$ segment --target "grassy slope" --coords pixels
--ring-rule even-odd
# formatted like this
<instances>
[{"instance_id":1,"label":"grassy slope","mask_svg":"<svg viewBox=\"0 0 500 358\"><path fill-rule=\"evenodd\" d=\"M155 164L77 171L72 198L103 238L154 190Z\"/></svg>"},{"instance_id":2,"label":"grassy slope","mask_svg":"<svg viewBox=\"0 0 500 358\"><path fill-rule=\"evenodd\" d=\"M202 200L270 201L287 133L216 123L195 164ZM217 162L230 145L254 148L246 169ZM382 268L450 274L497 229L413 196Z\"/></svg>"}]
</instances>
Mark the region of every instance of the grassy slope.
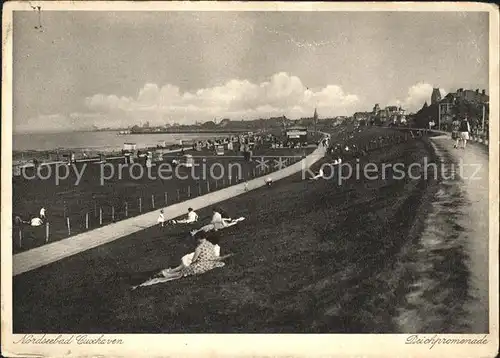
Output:
<instances>
[{"instance_id":1,"label":"grassy slope","mask_svg":"<svg viewBox=\"0 0 500 358\"><path fill-rule=\"evenodd\" d=\"M149 271L177 264L181 256L192 249L193 243L180 228L162 230L152 228L14 278L14 332L300 332L393 332L392 318L401 283L390 273L397 252L404 243L426 185L424 181L404 180L351 181L340 186L332 181L307 182L296 176L277 183L272 189L266 188L232 199L222 205L228 212L247 217L246 221L222 235L222 254L229 252L237 254L227 261L227 267L199 276L131 292L130 285L147 277ZM374 162L412 162L421 160L429 151L422 141L410 142L372 152L369 159ZM360 143L377 133L378 129L360 133Z\"/></svg>"},{"instance_id":2,"label":"grassy slope","mask_svg":"<svg viewBox=\"0 0 500 358\"><path fill-rule=\"evenodd\" d=\"M236 157L213 157L212 151L196 152L195 162L199 165L194 172L184 169L178 172L187 179L176 178L162 180L154 168L150 179L146 173L141 179L135 180L128 175L128 169L122 170L122 179L118 179L118 161L113 162L116 168L114 179L106 180L102 186L100 182L101 169L105 175L110 175L109 168L102 169L98 164L88 164L84 171L79 165L78 170L84 174L79 184L75 187L76 177L73 170L68 178L55 185L55 169L52 170L53 177L45 180L24 180L20 178L13 179L13 212L26 219L38 215L39 209L43 206L47 209L50 223L50 242L66 238L68 234L64 212L64 203L67 203L67 212L70 218L72 235L86 231L85 226L86 220L85 215L89 212L89 228L99 227L99 207L103 212L103 224L112 222L112 206L115 211L115 220L125 219L125 203L128 203L128 217L140 215L138 199L142 198L142 213L153 210L151 196L155 196L155 208L160 208L165 205L165 192L169 205L187 199L189 193L194 197L208 192L207 179L211 191L229 186L230 167L232 170L232 184L238 175L246 179L252 178L257 161L246 162L235 151ZM45 244L45 227L34 228L24 225L22 248L18 243L18 230L14 230L14 253ZM297 156L288 160L298 161L303 154L308 154L314 149L277 149L261 148L254 154L269 156ZM223 178L216 181L210 178L210 168L213 163L221 163L225 168L222 173L220 166L214 166L214 174ZM208 156L203 170L203 162L200 156ZM140 171L136 168L132 174L138 176ZM241 170L240 174L236 165L240 165ZM65 174L64 170L60 169L61 175ZM164 178L170 174L163 172Z\"/></svg>"}]
</instances>

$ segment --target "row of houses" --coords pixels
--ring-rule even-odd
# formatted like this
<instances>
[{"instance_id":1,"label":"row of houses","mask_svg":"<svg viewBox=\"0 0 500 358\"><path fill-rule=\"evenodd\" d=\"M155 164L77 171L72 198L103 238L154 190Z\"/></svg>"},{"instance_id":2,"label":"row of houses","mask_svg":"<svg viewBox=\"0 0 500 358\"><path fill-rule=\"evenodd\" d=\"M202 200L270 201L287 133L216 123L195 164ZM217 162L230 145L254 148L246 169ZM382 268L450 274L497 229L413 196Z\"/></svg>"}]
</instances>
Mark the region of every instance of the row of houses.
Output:
<instances>
[{"instance_id":1,"label":"row of houses","mask_svg":"<svg viewBox=\"0 0 500 358\"><path fill-rule=\"evenodd\" d=\"M431 104L440 103L447 103L454 104L461 100L467 101L473 103L489 103L489 97L486 93L486 89L478 90L480 89L473 90L460 88L455 92L449 93L443 98L441 98L441 93L439 88L434 88L431 97Z\"/></svg>"},{"instance_id":2,"label":"row of houses","mask_svg":"<svg viewBox=\"0 0 500 358\"><path fill-rule=\"evenodd\" d=\"M391 124L395 125L402 124L406 124L407 118L406 110L401 107L395 106L388 106L382 109L379 104L375 104L371 112L358 112L354 113L353 118L355 122L362 124L382 125L387 124Z\"/></svg>"},{"instance_id":3,"label":"row of houses","mask_svg":"<svg viewBox=\"0 0 500 358\"><path fill-rule=\"evenodd\" d=\"M334 126L348 118L343 116L328 118L319 118L317 110L315 108L313 115L310 117L306 117L298 119L290 119L285 116L273 117L267 119L243 120L236 120L224 119L216 125L220 128L229 129L237 128L258 129L282 129L296 126L305 127L311 129L319 129L328 126Z\"/></svg>"},{"instance_id":4,"label":"row of houses","mask_svg":"<svg viewBox=\"0 0 500 358\"><path fill-rule=\"evenodd\" d=\"M454 119L459 119L467 116L473 128L482 131L487 131L489 126L489 97L484 89L481 91L478 89L474 90L459 88L457 91L449 93L442 98L440 92L439 88L435 88L432 93L431 98L431 105L425 102L421 109L415 114L415 123L420 127L427 127L430 122L434 122L438 129L449 130Z\"/></svg>"}]
</instances>

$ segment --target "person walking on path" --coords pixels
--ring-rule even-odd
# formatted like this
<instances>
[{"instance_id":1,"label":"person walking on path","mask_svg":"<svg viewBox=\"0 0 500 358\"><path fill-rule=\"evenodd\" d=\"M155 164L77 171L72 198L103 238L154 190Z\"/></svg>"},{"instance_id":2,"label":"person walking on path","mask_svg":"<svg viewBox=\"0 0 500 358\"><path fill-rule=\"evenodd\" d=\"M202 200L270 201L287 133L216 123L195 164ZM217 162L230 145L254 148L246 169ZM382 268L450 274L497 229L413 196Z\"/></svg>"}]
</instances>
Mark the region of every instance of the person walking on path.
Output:
<instances>
[{"instance_id":1,"label":"person walking on path","mask_svg":"<svg viewBox=\"0 0 500 358\"><path fill-rule=\"evenodd\" d=\"M468 120L467 116L466 115L462 121L461 121L459 129L460 134L459 141L462 141L462 149L466 149L467 140L469 140L469 134L471 130L469 121ZM459 143L456 144L457 148L458 148Z\"/></svg>"},{"instance_id":2,"label":"person walking on path","mask_svg":"<svg viewBox=\"0 0 500 358\"><path fill-rule=\"evenodd\" d=\"M458 148L460 137L459 129L460 127L460 121L455 117L452 123L452 139L454 139L456 141L454 147L454 148Z\"/></svg>"},{"instance_id":3,"label":"person walking on path","mask_svg":"<svg viewBox=\"0 0 500 358\"><path fill-rule=\"evenodd\" d=\"M43 220L47 219L46 218L46 210L43 206L40 210L39 217Z\"/></svg>"}]
</instances>

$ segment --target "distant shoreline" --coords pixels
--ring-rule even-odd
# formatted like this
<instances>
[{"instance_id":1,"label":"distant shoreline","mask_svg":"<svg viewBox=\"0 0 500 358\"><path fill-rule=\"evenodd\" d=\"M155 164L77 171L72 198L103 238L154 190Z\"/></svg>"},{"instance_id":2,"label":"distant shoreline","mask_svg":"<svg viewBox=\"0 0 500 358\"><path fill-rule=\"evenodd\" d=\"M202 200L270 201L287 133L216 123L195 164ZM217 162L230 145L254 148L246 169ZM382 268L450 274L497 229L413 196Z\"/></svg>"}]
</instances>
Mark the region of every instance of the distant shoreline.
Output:
<instances>
[{"instance_id":1,"label":"distant shoreline","mask_svg":"<svg viewBox=\"0 0 500 358\"><path fill-rule=\"evenodd\" d=\"M196 141L211 140L218 138L234 136L251 132L247 130L243 131L205 129L200 131L179 130L175 132L152 132L120 133L116 131L78 131L47 134L19 134L20 138L14 137L14 141L23 140L18 146L14 145L12 152L12 158L14 162L24 162L36 159L41 162L61 160L66 157L72 152L78 157L97 157L101 155L110 156L121 155L124 143L130 142L136 144L138 150L178 149L183 141L184 146L188 146ZM37 147L36 141L44 144Z\"/></svg>"},{"instance_id":2,"label":"distant shoreline","mask_svg":"<svg viewBox=\"0 0 500 358\"><path fill-rule=\"evenodd\" d=\"M182 134L205 133L219 133L224 134L253 132L261 130L259 129L188 129L174 130L170 129L170 130L157 131L143 132L133 132L129 133L130 135L147 134ZM38 135L49 134L58 134L81 133L91 133L110 132L114 132L118 133L121 131L127 131L130 129L105 129L101 130L87 130L65 131L46 131L24 132L13 132L13 135L30 135L34 134Z\"/></svg>"},{"instance_id":3,"label":"distant shoreline","mask_svg":"<svg viewBox=\"0 0 500 358\"><path fill-rule=\"evenodd\" d=\"M188 129L183 129L181 130L167 130L161 131L139 132L133 132L125 134L119 134L122 135L131 135L154 134L183 134L204 133L230 134L237 133L242 133L260 131L257 129L200 129L194 129L190 130Z\"/></svg>"},{"instance_id":4,"label":"distant shoreline","mask_svg":"<svg viewBox=\"0 0 500 358\"><path fill-rule=\"evenodd\" d=\"M84 150L109 152L114 150L121 151L124 143L129 142L136 143L138 149L168 145L179 144L181 140L185 143L190 143L195 140L204 140L222 137L236 136L244 133L243 132L229 131L216 131L210 130L201 132L199 131L180 131L168 133L162 132L156 132L122 133L114 131L81 131L50 133L34 133L30 134L22 133L15 133L13 136L13 152L67 151L68 150L80 151Z\"/></svg>"},{"instance_id":5,"label":"distant shoreline","mask_svg":"<svg viewBox=\"0 0 500 358\"><path fill-rule=\"evenodd\" d=\"M182 128L184 129L167 129L160 131L131 132L123 135L150 134L182 134L205 133L230 134L240 133L255 132L263 132L262 128L238 128L234 129L226 128L202 129L198 128L188 129ZM268 132L275 128L269 128L264 132Z\"/></svg>"}]
</instances>

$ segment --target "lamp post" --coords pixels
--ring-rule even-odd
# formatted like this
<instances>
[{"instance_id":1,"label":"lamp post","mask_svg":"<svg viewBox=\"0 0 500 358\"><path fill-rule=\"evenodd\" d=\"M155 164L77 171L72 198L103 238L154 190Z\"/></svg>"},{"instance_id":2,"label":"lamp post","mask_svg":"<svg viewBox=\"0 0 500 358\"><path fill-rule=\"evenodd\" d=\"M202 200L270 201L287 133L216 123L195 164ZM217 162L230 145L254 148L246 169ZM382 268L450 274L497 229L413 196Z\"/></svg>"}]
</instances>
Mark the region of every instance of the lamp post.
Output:
<instances>
[{"instance_id":1,"label":"lamp post","mask_svg":"<svg viewBox=\"0 0 500 358\"><path fill-rule=\"evenodd\" d=\"M438 130L441 130L441 103L438 103Z\"/></svg>"},{"instance_id":2,"label":"lamp post","mask_svg":"<svg viewBox=\"0 0 500 358\"><path fill-rule=\"evenodd\" d=\"M486 106L483 102L482 111L482 127L483 137L485 134L485 112Z\"/></svg>"}]
</instances>

